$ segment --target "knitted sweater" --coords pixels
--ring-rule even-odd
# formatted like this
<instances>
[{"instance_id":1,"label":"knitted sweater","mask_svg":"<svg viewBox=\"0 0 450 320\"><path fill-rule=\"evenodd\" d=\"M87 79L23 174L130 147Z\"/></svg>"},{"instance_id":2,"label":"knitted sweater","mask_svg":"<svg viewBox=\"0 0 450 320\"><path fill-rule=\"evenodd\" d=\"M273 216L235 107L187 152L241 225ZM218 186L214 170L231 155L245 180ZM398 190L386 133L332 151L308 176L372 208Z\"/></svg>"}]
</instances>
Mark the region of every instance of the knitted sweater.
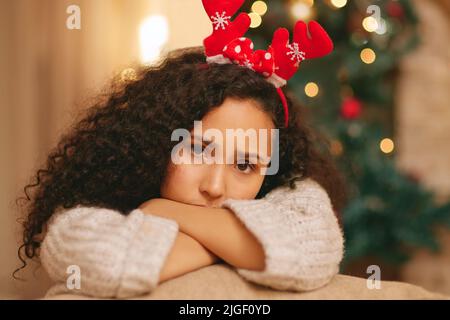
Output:
<instances>
[{"instance_id":1,"label":"knitted sweater","mask_svg":"<svg viewBox=\"0 0 450 320\"><path fill-rule=\"evenodd\" d=\"M57 283L48 291L47 296L67 292L99 297L122 298L149 293L157 287L160 273L177 236L179 229L176 221L149 214L144 214L140 209L136 209L126 216L116 211L103 208L79 206L56 212L49 221L47 231L41 247L40 259L49 276ZM306 291L320 287L328 283L339 270L339 265L343 256L343 235L333 211L328 194L318 183L309 178L296 183L296 189L292 190L287 187L280 187L271 191L263 199L249 200L227 199L221 207L229 208L261 243L265 254L265 270L259 271L235 268L236 272L246 280L278 290ZM67 269L73 264L81 269L81 289L68 289L66 283L69 276Z\"/></svg>"}]
</instances>

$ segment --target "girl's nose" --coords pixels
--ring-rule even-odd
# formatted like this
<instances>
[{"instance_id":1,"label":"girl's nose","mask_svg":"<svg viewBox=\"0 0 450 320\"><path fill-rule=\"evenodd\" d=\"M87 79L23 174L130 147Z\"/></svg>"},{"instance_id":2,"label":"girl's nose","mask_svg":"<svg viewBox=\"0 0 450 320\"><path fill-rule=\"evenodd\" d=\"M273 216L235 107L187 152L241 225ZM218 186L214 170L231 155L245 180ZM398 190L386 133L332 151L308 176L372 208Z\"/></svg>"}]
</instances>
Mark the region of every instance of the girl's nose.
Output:
<instances>
[{"instance_id":1,"label":"girl's nose","mask_svg":"<svg viewBox=\"0 0 450 320\"><path fill-rule=\"evenodd\" d=\"M205 173L199 187L199 191L208 203L208 205L218 206L223 199L225 195L225 169L226 169L224 164L205 164Z\"/></svg>"}]
</instances>

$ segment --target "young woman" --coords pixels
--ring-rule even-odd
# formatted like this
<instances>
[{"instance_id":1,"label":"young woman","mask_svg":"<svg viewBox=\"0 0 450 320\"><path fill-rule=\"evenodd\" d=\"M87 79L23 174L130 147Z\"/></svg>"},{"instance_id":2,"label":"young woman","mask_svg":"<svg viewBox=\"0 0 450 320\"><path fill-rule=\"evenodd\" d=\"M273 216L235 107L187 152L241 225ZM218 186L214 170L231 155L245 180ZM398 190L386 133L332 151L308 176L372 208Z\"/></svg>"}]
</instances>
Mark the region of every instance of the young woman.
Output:
<instances>
[{"instance_id":1,"label":"young woman","mask_svg":"<svg viewBox=\"0 0 450 320\"><path fill-rule=\"evenodd\" d=\"M22 246L18 253L22 259L38 257L50 276L56 283L48 294L66 292L79 293L99 297L130 297L150 292L161 282L218 262L228 263L246 280L280 290L310 290L325 285L338 272L343 253L343 237L336 215L344 204L344 188L339 174L327 153L319 152L325 145L308 126L299 106L288 98L289 125L284 128L285 116L277 89L259 74L235 64L205 64L203 47L178 50L171 53L161 64L141 69L136 79L116 87L105 100L88 109L88 114L67 133L48 157L45 169L38 171L36 183L26 186L27 202ZM279 169L275 175L261 175L259 170L267 164L257 163L233 164L173 164L170 153L178 142L170 139L175 129L186 128L192 132L195 120L202 120L203 130L214 128L224 133L226 129L279 129ZM66 285L68 266L79 266L81 273L81 289L70 290ZM207 144L198 137L192 137L193 151L204 148Z\"/></svg>"}]
</instances>

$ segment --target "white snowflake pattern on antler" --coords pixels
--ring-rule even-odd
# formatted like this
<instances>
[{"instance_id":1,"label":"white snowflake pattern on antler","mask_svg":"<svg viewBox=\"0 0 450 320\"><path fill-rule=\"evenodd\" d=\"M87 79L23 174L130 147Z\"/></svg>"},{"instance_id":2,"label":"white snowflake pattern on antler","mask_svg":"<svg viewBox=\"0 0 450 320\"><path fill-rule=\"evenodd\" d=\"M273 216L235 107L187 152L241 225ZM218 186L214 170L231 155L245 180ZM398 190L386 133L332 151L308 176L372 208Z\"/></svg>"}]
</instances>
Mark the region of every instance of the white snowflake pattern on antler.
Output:
<instances>
[{"instance_id":1,"label":"white snowflake pattern on antler","mask_svg":"<svg viewBox=\"0 0 450 320\"><path fill-rule=\"evenodd\" d=\"M297 60L297 62L300 62L306 59L306 53L302 51L300 51L298 43L295 42L291 45L290 43L287 47L292 51L287 52L287 56L291 56L291 60Z\"/></svg>"},{"instance_id":2,"label":"white snowflake pattern on antler","mask_svg":"<svg viewBox=\"0 0 450 320\"><path fill-rule=\"evenodd\" d=\"M225 30L225 27L228 25L231 18L231 16L226 16L226 12L224 10L221 15L217 12L216 11L215 16L211 16L212 22L215 28L215 30L219 30L217 29L222 28L222 30Z\"/></svg>"}]
</instances>

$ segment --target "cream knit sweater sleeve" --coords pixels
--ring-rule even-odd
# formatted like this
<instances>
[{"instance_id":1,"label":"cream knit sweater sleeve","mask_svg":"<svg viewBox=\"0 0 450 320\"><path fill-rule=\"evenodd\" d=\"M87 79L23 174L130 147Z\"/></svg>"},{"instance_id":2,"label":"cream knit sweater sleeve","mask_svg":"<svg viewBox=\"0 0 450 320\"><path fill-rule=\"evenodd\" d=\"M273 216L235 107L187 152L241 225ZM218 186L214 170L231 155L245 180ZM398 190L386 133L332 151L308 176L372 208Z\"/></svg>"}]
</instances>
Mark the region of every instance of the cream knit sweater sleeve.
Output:
<instances>
[{"instance_id":1,"label":"cream knit sweater sleeve","mask_svg":"<svg viewBox=\"0 0 450 320\"><path fill-rule=\"evenodd\" d=\"M339 266L343 257L344 245L344 238L331 204L328 194L317 182L309 178L296 183L296 189L292 190L287 187L278 188L267 194L263 199L255 200L226 200L222 206L231 209L240 220L259 241L264 248L266 266L264 271L256 271L236 268L236 272L249 281L279 290L305 291L318 288L328 283L339 270Z\"/></svg>"},{"instance_id":2,"label":"cream knit sweater sleeve","mask_svg":"<svg viewBox=\"0 0 450 320\"><path fill-rule=\"evenodd\" d=\"M160 272L178 234L179 226L175 221L152 215L146 215L138 209L134 210L127 216L121 214L117 211L101 208L76 206L78 207L55 213L49 221L47 231L41 246L40 257L42 264L51 278L56 284L48 291L46 296L62 293L82 294L102 298L125 298L151 292L158 284ZM68 266L78 266L80 273L80 289L70 289L66 284L69 277Z\"/></svg>"}]
</instances>

